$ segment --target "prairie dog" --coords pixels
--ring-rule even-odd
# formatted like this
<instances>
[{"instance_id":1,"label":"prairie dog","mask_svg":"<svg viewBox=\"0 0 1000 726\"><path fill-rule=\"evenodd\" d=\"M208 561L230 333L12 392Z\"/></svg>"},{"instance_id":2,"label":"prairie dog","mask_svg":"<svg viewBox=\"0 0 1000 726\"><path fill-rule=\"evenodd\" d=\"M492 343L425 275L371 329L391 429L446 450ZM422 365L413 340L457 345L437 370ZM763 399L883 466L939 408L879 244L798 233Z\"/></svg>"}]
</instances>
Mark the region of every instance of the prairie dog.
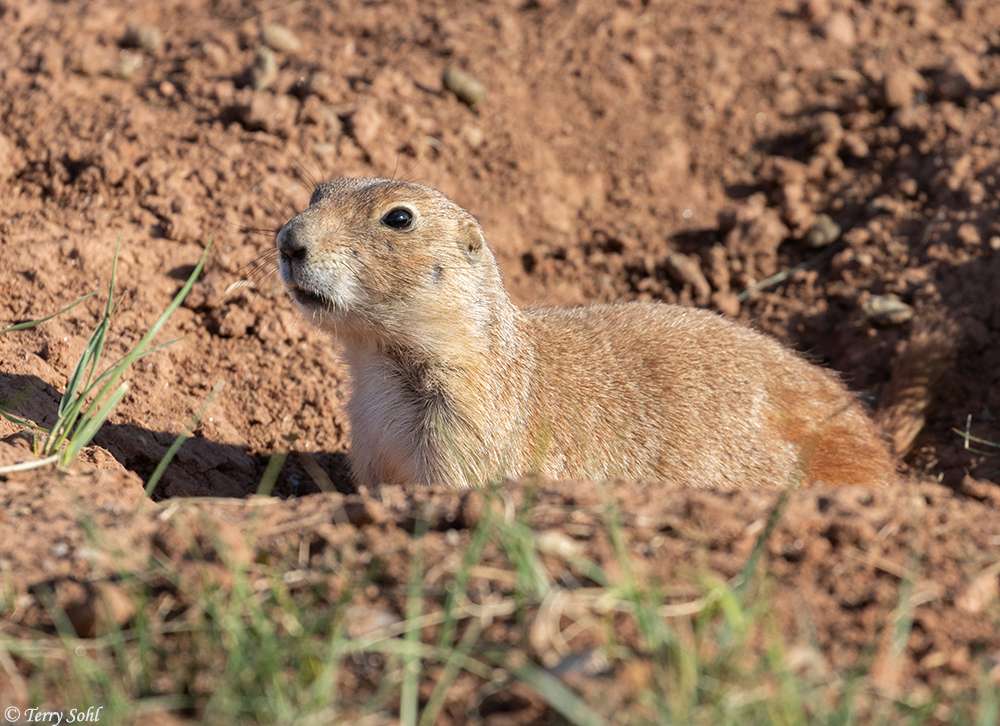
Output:
<instances>
[{"instance_id":1,"label":"prairie dog","mask_svg":"<svg viewBox=\"0 0 1000 726\"><path fill-rule=\"evenodd\" d=\"M673 481L696 487L782 487L814 484L881 486L895 479L894 462L862 407L833 374L811 365L770 338L707 311L657 303L627 303L578 308L517 308L507 295L497 263L475 218L437 191L411 183L370 178L344 178L318 186L307 209L285 224L277 236L281 278L306 319L332 334L342 346L351 377L349 458L356 483L361 486L435 484L466 488L526 474L562 479Z\"/></svg>"}]
</instances>

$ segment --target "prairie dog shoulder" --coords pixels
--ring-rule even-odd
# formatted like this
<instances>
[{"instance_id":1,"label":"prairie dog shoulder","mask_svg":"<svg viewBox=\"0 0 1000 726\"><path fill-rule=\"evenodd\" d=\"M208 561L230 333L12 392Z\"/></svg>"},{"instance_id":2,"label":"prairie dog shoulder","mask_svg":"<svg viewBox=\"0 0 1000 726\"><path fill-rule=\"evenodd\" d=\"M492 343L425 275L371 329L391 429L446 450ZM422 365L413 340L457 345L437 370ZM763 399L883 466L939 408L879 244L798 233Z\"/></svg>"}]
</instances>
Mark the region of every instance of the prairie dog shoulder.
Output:
<instances>
[{"instance_id":1,"label":"prairie dog shoulder","mask_svg":"<svg viewBox=\"0 0 1000 726\"><path fill-rule=\"evenodd\" d=\"M670 480L693 486L760 487L821 483L879 486L894 479L894 465L869 417L836 377L808 363L772 339L706 311L656 303L628 303L579 308L518 309L511 301L480 225L472 216L435 190L410 183L375 179L338 179L319 186L308 208L284 226L277 236L282 281L308 320L333 334L342 345L353 383L348 409L353 439L349 455L357 484L373 486L385 483L473 486L528 473L558 478Z\"/></svg>"}]
</instances>

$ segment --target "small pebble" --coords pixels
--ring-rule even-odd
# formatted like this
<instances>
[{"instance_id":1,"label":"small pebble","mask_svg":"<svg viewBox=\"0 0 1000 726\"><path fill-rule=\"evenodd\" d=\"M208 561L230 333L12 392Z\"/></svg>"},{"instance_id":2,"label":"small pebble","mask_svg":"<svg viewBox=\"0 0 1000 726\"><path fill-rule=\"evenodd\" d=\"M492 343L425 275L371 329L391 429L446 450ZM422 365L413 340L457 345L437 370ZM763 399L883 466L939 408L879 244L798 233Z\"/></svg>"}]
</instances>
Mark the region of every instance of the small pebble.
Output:
<instances>
[{"instance_id":1,"label":"small pebble","mask_svg":"<svg viewBox=\"0 0 1000 726\"><path fill-rule=\"evenodd\" d=\"M806 245L811 248L821 248L829 245L836 241L840 236L841 230L840 226L827 214L820 214L813 225L806 233L804 239Z\"/></svg>"},{"instance_id":2,"label":"small pebble","mask_svg":"<svg viewBox=\"0 0 1000 726\"><path fill-rule=\"evenodd\" d=\"M981 236L977 227L970 223L964 223L959 226L957 232L958 238L963 244L973 246L981 244Z\"/></svg>"},{"instance_id":3,"label":"small pebble","mask_svg":"<svg viewBox=\"0 0 1000 726\"><path fill-rule=\"evenodd\" d=\"M263 90L271 86L277 78L277 72L278 68L276 55L273 50L265 46L262 46L257 49L255 60L250 69L250 76L251 86L257 91Z\"/></svg>"},{"instance_id":4,"label":"small pebble","mask_svg":"<svg viewBox=\"0 0 1000 726\"><path fill-rule=\"evenodd\" d=\"M260 39L263 44L272 50L279 53L293 53L298 51L300 47L300 43L296 36L286 27L276 24L268 24L263 27L260 32Z\"/></svg>"},{"instance_id":5,"label":"small pebble","mask_svg":"<svg viewBox=\"0 0 1000 726\"><path fill-rule=\"evenodd\" d=\"M143 59L141 55L134 53L127 53L123 52L118 62L112 67L111 72L112 76L121 80L128 80L142 65Z\"/></svg>"},{"instance_id":6,"label":"small pebble","mask_svg":"<svg viewBox=\"0 0 1000 726\"><path fill-rule=\"evenodd\" d=\"M867 318L874 324L883 326L900 325L909 321L914 317L914 309L909 305L893 297L878 295L872 295L862 304L862 309Z\"/></svg>"},{"instance_id":7,"label":"small pebble","mask_svg":"<svg viewBox=\"0 0 1000 726\"><path fill-rule=\"evenodd\" d=\"M442 72L442 82L444 87L449 90L460 100L472 108L476 107L485 100L486 92L482 84L469 74L459 69L449 66Z\"/></svg>"},{"instance_id":8,"label":"small pebble","mask_svg":"<svg viewBox=\"0 0 1000 726\"><path fill-rule=\"evenodd\" d=\"M672 252L667 255L665 261L668 272L678 282L691 285L699 305L707 304L711 294L711 287L701 270L698 262L684 254L676 252Z\"/></svg>"},{"instance_id":9,"label":"small pebble","mask_svg":"<svg viewBox=\"0 0 1000 726\"><path fill-rule=\"evenodd\" d=\"M126 28L125 34L121 42L122 46L128 48L138 48L153 53L157 52L160 48L162 44L162 32L157 28L150 25L139 23L130 23Z\"/></svg>"},{"instance_id":10,"label":"small pebble","mask_svg":"<svg viewBox=\"0 0 1000 726\"><path fill-rule=\"evenodd\" d=\"M462 132L467 144L473 149L478 149L483 143L485 139L485 134L479 127L473 126L465 126Z\"/></svg>"}]
</instances>

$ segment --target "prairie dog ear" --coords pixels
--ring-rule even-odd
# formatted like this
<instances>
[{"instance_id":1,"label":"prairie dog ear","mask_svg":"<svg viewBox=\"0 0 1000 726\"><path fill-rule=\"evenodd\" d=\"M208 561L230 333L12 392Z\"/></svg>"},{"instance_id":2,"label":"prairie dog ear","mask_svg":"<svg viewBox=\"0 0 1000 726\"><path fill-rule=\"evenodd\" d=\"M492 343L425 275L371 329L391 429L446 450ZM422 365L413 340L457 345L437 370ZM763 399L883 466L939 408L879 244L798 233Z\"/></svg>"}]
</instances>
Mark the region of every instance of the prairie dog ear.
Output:
<instances>
[{"instance_id":1,"label":"prairie dog ear","mask_svg":"<svg viewBox=\"0 0 1000 726\"><path fill-rule=\"evenodd\" d=\"M467 219L462 222L459 228L458 235L458 239L462 250L471 261L478 259L485 245L485 241L481 229L477 223L471 219Z\"/></svg>"}]
</instances>

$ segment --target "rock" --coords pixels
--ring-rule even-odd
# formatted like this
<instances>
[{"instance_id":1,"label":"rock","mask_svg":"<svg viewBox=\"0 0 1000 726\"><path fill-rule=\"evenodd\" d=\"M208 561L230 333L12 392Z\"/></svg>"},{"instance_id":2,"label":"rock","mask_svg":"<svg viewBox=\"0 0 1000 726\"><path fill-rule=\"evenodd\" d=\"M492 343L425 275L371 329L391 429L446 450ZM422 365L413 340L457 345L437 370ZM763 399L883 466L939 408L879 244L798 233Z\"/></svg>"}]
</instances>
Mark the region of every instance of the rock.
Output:
<instances>
[{"instance_id":1,"label":"rock","mask_svg":"<svg viewBox=\"0 0 1000 726\"><path fill-rule=\"evenodd\" d=\"M136 23L131 23L127 25L125 33L120 43L121 46L127 48L136 48L144 50L151 53L156 53L162 48L162 32L157 28L148 24Z\"/></svg>"},{"instance_id":2,"label":"rock","mask_svg":"<svg viewBox=\"0 0 1000 726\"><path fill-rule=\"evenodd\" d=\"M468 125L462 128L462 135L469 146L473 149L477 149L482 146L485 139L485 133L478 126Z\"/></svg>"},{"instance_id":3,"label":"rock","mask_svg":"<svg viewBox=\"0 0 1000 726\"><path fill-rule=\"evenodd\" d=\"M759 217L732 230L726 237L725 242L732 258L747 256L744 273L747 278L746 283L750 285L775 273L778 247L789 234L789 230L781 221L776 210L766 209Z\"/></svg>"},{"instance_id":4,"label":"rock","mask_svg":"<svg viewBox=\"0 0 1000 726\"><path fill-rule=\"evenodd\" d=\"M670 252L665 259L665 265L668 272L674 280L682 284L690 284L695 292L696 302L700 305L704 305L709 301L711 293L711 287L701 270L700 265L697 261L686 255L676 252Z\"/></svg>"},{"instance_id":5,"label":"rock","mask_svg":"<svg viewBox=\"0 0 1000 726\"><path fill-rule=\"evenodd\" d=\"M257 317L252 311L238 304L233 304L215 308L208 317L207 326L212 333L222 338L242 338L247 336L256 325Z\"/></svg>"},{"instance_id":6,"label":"rock","mask_svg":"<svg viewBox=\"0 0 1000 726\"><path fill-rule=\"evenodd\" d=\"M900 325L914 318L914 308L892 296L872 295L862 303L862 309L867 318L874 324L885 326Z\"/></svg>"},{"instance_id":7,"label":"rock","mask_svg":"<svg viewBox=\"0 0 1000 726\"><path fill-rule=\"evenodd\" d=\"M807 246L811 248L820 248L825 247L833 243L840 237L841 229L839 225L827 214L818 215L814 224L806 233L804 237L804 241Z\"/></svg>"},{"instance_id":8,"label":"rock","mask_svg":"<svg viewBox=\"0 0 1000 726\"><path fill-rule=\"evenodd\" d=\"M450 91L460 100L472 108L476 107L485 100L486 92L482 84L469 74L459 69L450 66L445 68L442 74L442 83L445 88Z\"/></svg>"},{"instance_id":9,"label":"rock","mask_svg":"<svg viewBox=\"0 0 1000 726\"><path fill-rule=\"evenodd\" d=\"M199 280L195 282L189 293L181 303L182 307L193 310L217 308L225 303L226 287L225 281L220 278L217 273L203 274Z\"/></svg>"},{"instance_id":10,"label":"rock","mask_svg":"<svg viewBox=\"0 0 1000 726\"><path fill-rule=\"evenodd\" d=\"M265 46L261 46L257 50L254 62L248 70L250 86L257 91L265 90L273 84L277 77L278 64L274 51Z\"/></svg>"},{"instance_id":11,"label":"rock","mask_svg":"<svg viewBox=\"0 0 1000 726\"><path fill-rule=\"evenodd\" d=\"M134 53L127 53L123 52L119 61L111 68L110 75L121 80L128 80L141 66L144 59L141 55Z\"/></svg>"},{"instance_id":12,"label":"rock","mask_svg":"<svg viewBox=\"0 0 1000 726\"><path fill-rule=\"evenodd\" d=\"M260 34L260 40L263 45L278 53L293 53L298 51L300 47L300 43L296 36L287 28L281 25L275 24L269 24L262 27Z\"/></svg>"}]
</instances>

